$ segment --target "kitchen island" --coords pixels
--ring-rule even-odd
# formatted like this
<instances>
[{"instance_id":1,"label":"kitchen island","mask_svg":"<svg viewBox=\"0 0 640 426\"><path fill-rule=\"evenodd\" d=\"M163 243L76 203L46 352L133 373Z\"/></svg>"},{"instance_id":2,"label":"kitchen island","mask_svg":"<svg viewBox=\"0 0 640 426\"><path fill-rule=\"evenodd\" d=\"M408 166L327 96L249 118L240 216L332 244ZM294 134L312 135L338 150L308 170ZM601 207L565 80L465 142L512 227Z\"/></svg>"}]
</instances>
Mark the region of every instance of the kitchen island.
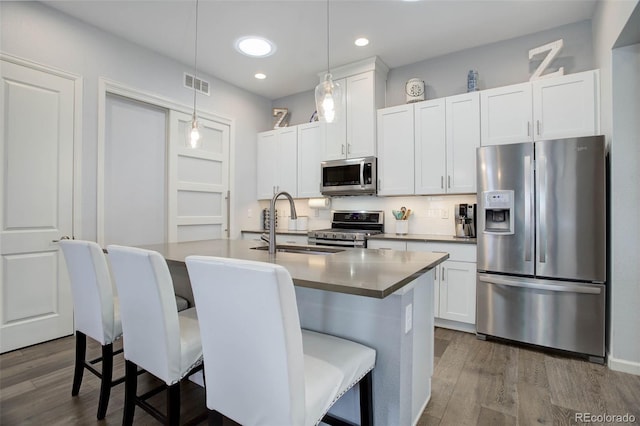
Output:
<instances>
[{"instance_id":1,"label":"kitchen island","mask_svg":"<svg viewBox=\"0 0 640 426\"><path fill-rule=\"evenodd\" d=\"M150 245L143 247L160 252L167 259L178 293L191 300L184 258L190 255L214 256L276 263L286 268L292 276L295 286L301 324L303 328L327 333L356 341L376 349L377 359L373 375L374 423L378 425L410 425L416 423L430 398L433 363L433 268L448 258L446 253L403 252L390 250L348 249L335 253L323 254L309 254L278 252L275 256L254 247L266 245L255 241L231 240L209 240L203 241ZM359 396L357 385L339 400L330 411L334 415L359 423ZM314 248L318 246L298 246Z\"/></svg>"}]
</instances>

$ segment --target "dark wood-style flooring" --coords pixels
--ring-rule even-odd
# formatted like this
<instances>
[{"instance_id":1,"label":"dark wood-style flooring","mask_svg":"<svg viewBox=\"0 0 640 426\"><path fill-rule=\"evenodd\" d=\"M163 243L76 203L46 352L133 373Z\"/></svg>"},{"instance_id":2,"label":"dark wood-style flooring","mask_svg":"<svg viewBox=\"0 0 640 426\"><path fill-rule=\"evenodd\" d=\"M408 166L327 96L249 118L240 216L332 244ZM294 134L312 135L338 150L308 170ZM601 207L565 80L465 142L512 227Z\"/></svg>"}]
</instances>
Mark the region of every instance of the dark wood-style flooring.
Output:
<instances>
[{"instance_id":1,"label":"dark wood-style flooring","mask_svg":"<svg viewBox=\"0 0 640 426\"><path fill-rule=\"evenodd\" d=\"M502 343L478 340L471 334L437 328L435 335L435 369L432 381L432 397L418 425L515 425L546 424L561 425L582 424L575 421L576 413L623 415L628 413L634 416L636 424L640 424L640 377L612 371L605 367L579 360ZM79 397L71 397L74 353L74 337L68 337L0 355L0 425L120 425L122 421L124 386L113 387L106 420L96 421L99 380L86 371ZM183 413L189 418L205 409L204 389L188 382L182 389ZM136 409L135 425L159 425L157 421L140 409ZM157 383L146 374L139 377L141 391ZM121 354L116 360L115 375L122 375L124 363ZM99 355L99 346L92 341L89 356ZM165 404L162 393L152 400L161 407Z\"/></svg>"}]
</instances>

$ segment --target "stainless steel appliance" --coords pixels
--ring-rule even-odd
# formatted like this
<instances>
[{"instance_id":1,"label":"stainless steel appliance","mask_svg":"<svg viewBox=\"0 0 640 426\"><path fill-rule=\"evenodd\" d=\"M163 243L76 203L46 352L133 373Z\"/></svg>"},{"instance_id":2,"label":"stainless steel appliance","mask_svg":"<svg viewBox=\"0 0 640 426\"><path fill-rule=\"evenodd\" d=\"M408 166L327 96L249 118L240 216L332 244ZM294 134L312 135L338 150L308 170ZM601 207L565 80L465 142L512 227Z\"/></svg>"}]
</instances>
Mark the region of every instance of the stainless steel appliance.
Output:
<instances>
[{"instance_id":1,"label":"stainless steel appliance","mask_svg":"<svg viewBox=\"0 0 640 426\"><path fill-rule=\"evenodd\" d=\"M477 235L477 304L476 327L479 337L494 336L537 345L585 354L594 362L604 362L605 353L606 259L606 210L605 149L604 136L482 147L477 150L478 214Z\"/></svg>"},{"instance_id":2,"label":"stainless steel appliance","mask_svg":"<svg viewBox=\"0 0 640 426\"><path fill-rule=\"evenodd\" d=\"M384 229L384 211L356 211L334 210L331 212L332 218L331 228L327 229L317 230L308 232L308 244L312 245L335 246L340 246L366 248L368 236L382 233Z\"/></svg>"},{"instance_id":3,"label":"stainless steel appliance","mask_svg":"<svg viewBox=\"0 0 640 426\"><path fill-rule=\"evenodd\" d=\"M329 161L325 161L321 163L321 193L324 195L360 195L375 194L377 191L377 159L374 157L345 159Z\"/></svg>"},{"instance_id":4,"label":"stainless steel appliance","mask_svg":"<svg viewBox=\"0 0 640 426\"><path fill-rule=\"evenodd\" d=\"M455 204L454 210L455 212L455 238L476 238L476 218L477 204L464 204Z\"/></svg>"}]
</instances>

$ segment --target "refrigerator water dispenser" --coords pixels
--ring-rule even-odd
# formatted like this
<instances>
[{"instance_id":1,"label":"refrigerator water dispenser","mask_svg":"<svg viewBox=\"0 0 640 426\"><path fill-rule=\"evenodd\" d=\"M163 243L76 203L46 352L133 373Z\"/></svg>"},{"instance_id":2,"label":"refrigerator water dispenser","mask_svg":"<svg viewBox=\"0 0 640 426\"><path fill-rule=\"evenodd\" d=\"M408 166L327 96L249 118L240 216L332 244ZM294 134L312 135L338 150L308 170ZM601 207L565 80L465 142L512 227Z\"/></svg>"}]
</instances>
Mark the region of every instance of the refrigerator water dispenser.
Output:
<instances>
[{"instance_id":1,"label":"refrigerator water dispenser","mask_svg":"<svg viewBox=\"0 0 640 426\"><path fill-rule=\"evenodd\" d=\"M483 192L484 209L485 217L483 233L487 234L510 235L514 234L514 190L500 190L498 191L487 191Z\"/></svg>"}]
</instances>

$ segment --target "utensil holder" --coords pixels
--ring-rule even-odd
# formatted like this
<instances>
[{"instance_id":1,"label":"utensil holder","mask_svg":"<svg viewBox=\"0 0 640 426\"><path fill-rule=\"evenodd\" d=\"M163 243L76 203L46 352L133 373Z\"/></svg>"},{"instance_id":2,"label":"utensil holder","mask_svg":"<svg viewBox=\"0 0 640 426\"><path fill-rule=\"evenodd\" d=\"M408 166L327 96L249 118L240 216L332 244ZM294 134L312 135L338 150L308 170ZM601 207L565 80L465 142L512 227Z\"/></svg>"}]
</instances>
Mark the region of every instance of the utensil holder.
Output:
<instances>
[{"instance_id":1,"label":"utensil holder","mask_svg":"<svg viewBox=\"0 0 640 426\"><path fill-rule=\"evenodd\" d=\"M408 220L396 220L396 234L399 235L406 235L408 232Z\"/></svg>"}]
</instances>

